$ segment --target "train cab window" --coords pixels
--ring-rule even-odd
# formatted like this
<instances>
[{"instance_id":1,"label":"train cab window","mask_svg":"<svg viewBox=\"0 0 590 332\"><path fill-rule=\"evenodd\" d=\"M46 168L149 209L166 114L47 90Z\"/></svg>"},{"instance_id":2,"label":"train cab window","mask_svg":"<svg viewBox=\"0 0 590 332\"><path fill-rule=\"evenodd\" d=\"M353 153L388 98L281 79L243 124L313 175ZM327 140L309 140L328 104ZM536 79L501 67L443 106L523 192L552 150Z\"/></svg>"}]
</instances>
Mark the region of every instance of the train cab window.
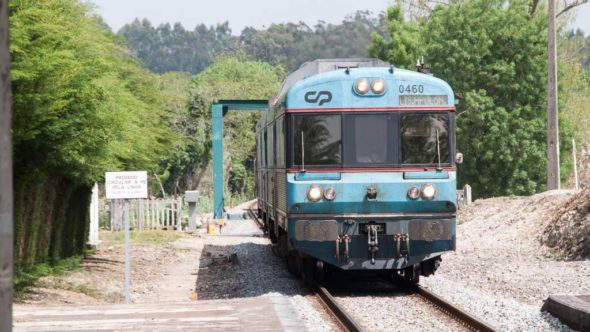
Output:
<instances>
[{"instance_id":1,"label":"train cab window","mask_svg":"<svg viewBox=\"0 0 590 332\"><path fill-rule=\"evenodd\" d=\"M450 163L449 142L449 116L446 114L440 114L425 113L421 114L401 114L401 142L402 164L435 164L439 163L439 152L440 154L440 163L446 164Z\"/></svg>"},{"instance_id":2,"label":"train cab window","mask_svg":"<svg viewBox=\"0 0 590 332\"><path fill-rule=\"evenodd\" d=\"M293 127L294 157L293 158L294 164L301 165L303 156L304 166L340 166L341 162L341 115L336 114L330 115L300 115L294 116Z\"/></svg>"},{"instance_id":3,"label":"train cab window","mask_svg":"<svg viewBox=\"0 0 590 332\"><path fill-rule=\"evenodd\" d=\"M364 114L348 114L344 115L344 165L353 167L358 166L365 167L389 165L395 163L394 154L396 148L394 132L394 128L396 128L397 116L391 113L371 114L362 113Z\"/></svg>"}]
</instances>

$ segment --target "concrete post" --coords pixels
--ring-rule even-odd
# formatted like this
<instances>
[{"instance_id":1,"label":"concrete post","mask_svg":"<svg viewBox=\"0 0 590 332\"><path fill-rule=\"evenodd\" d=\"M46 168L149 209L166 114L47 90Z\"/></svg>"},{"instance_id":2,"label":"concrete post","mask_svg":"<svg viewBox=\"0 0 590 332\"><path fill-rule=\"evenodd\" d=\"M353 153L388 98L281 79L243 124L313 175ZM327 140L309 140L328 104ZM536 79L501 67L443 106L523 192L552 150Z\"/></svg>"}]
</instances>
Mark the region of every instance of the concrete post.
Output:
<instances>
[{"instance_id":1,"label":"concrete post","mask_svg":"<svg viewBox=\"0 0 590 332\"><path fill-rule=\"evenodd\" d=\"M198 202L199 198L199 191L186 191L185 194L185 202L188 203L189 207L189 218L188 229L191 231L195 231L197 226L202 226L201 222L197 220L196 215L196 203Z\"/></svg>"},{"instance_id":2,"label":"concrete post","mask_svg":"<svg viewBox=\"0 0 590 332\"><path fill-rule=\"evenodd\" d=\"M8 12L8 0L0 0L0 331L12 331L13 267L13 183L12 160L11 112L10 85L9 31Z\"/></svg>"},{"instance_id":3,"label":"concrete post","mask_svg":"<svg viewBox=\"0 0 590 332\"><path fill-rule=\"evenodd\" d=\"M213 209L214 214L213 219L223 219L224 200L223 195L224 197L223 154L223 106L219 104L214 104L212 107L212 131L213 163L213 171L214 193L214 205Z\"/></svg>"},{"instance_id":4,"label":"concrete post","mask_svg":"<svg viewBox=\"0 0 590 332\"><path fill-rule=\"evenodd\" d=\"M547 116L547 190L560 189L559 145L558 124L558 107L557 84L556 44L555 19L555 0L548 0L548 86L547 91L548 95Z\"/></svg>"},{"instance_id":5,"label":"concrete post","mask_svg":"<svg viewBox=\"0 0 590 332\"><path fill-rule=\"evenodd\" d=\"M90 223L89 236L88 243L92 246L98 245L99 240L98 236L99 224L99 194L98 183L95 182L92 190L90 210Z\"/></svg>"}]
</instances>

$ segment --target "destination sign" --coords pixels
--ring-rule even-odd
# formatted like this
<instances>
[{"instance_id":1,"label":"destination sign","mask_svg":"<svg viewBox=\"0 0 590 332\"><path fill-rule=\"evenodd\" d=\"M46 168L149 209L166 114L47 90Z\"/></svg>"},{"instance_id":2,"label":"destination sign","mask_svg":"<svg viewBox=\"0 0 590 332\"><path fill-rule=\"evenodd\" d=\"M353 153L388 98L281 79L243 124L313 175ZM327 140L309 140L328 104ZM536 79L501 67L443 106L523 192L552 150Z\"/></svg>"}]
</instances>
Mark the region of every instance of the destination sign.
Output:
<instances>
[{"instance_id":1,"label":"destination sign","mask_svg":"<svg viewBox=\"0 0 590 332\"><path fill-rule=\"evenodd\" d=\"M143 198L147 198L147 171L127 171L125 172L106 172L105 176L106 198L109 199L122 199Z\"/></svg>"},{"instance_id":2,"label":"destination sign","mask_svg":"<svg viewBox=\"0 0 590 332\"><path fill-rule=\"evenodd\" d=\"M428 105L448 105L448 95L399 95L399 106L407 106Z\"/></svg>"}]
</instances>

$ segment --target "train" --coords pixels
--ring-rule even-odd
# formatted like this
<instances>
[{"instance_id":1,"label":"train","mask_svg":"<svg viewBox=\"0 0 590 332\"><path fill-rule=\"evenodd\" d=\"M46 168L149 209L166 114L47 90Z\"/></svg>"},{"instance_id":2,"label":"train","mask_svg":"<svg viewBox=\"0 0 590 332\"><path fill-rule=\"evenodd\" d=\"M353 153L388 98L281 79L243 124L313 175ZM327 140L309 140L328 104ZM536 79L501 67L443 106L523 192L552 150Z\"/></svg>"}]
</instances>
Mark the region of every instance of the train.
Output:
<instances>
[{"instance_id":1,"label":"train","mask_svg":"<svg viewBox=\"0 0 590 332\"><path fill-rule=\"evenodd\" d=\"M278 254L286 259L288 271L301 275L305 280L323 281L328 271L382 272L412 283L418 283L421 276L430 276L440 266L442 254L456 249L456 170L463 157L456 150L455 127L455 98L452 88L444 81L427 72L400 69L378 59L320 59L305 63L287 77L277 97L269 99L269 106L256 125L255 188L258 214Z\"/></svg>"}]
</instances>

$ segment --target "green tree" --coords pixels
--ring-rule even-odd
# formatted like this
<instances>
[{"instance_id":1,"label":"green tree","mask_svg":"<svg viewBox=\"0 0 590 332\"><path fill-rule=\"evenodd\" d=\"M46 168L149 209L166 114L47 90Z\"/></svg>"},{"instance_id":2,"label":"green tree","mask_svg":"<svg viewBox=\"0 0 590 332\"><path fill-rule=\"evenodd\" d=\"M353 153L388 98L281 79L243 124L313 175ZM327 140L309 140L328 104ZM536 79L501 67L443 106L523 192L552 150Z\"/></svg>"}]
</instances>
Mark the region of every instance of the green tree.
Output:
<instances>
[{"instance_id":1,"label":"green tree","mask_svg":"<svg viewBox=\"0 0 590 332\"><path fill-rule=\"evenodd\" d=\"M476 197L531 194L545 189L546 183L546 13L538 11L530 15L527 1L472 0L453 3L446 7L436 6L429 19L403 24L415 27L394 29L392 40L405 40L396 34L415 30L415 40L421 40L423 54L436 75L450 84L460 102L457 106L457 149L465 154L465 163L459 167L458 184L470 183ZM374 52L385 60L407 61L395 65L409 67L415 59L403 57L389 57L391 44L380 43L374 39L371 46ZM569 143L572 133L564 118L560 122L561 149L562 156L570 152Z\"/></svg>"},{"instance_id":2,"label":"green tree","mask_svg":"<svg viewBox=\"0 0 590 332\"><path fill-rule=\"evenodd\" d=\"M121 46L121 38L106 30L100 19L91 16L85 5L76 0L15 0L10 2L10 42L13 107L13 139L15 179L15 261L19 268L49 260L54 261L83 251L86 240L88 209L91 184L104 178L104 171L138 169L157 170L159 162L171 149L177 139L174 132L169 132L157 84L157 77L146 69Z\"/></svg>"},{"instance_id":3,"label":"green tree","mask_svg":"<svg viewBox=\"0 0 590 332\"><path fill-rule=\"evenodd\" d=\"M211 105L219 99L266 99L277 94L284 74L282 70L263 62L246 60L243 54L236 57L221 57L212 65L197 75L189 83L183 74L167 74L163 76L168 82L164 85L168 91L172 89L177 91L168 94L173 102L167 105L177 105L166 109L177 109L172 114L174 126L181 134L182 139L180 144L176 146L174 155L163 162L166 169L165 176L167 189L177 186L179 191L200 189L204 192L210 192L212 187L211 179L206 171L210 170L212 146L211 135ZM255 124L260 114L256 112L243 112L235 111L227 114L224 119L224 160L226 179L226 186L232 194L253 195L253 162L255 155Z\"/></svg>"},{"instance_id":4,"label":"green tree","mask_svg":"<svg viewBox=\"0 0 590 332\"><path fill-rule=\"evenodd\" d=\"M388 7L387 16L389 21L388 26L388 31L390 38L388 41L380 34L373 32L371 36L371 42L368 48L369 57L379 58L386 61L403 68L412 68L417 58L423 54L423 45L419 31L421 27L419 24L409 24L404 21L404 15L400 6Z\"/></svg>"},{"instance_id":5,"label":"green tree","mask_svg":"<svg viewBox=\"0 0 590 332\"><path fill-rule=\"evenodd\" d=\"M237 48L237 37L231 35L228 22L208 27L203 24L197 25L193 31L187 30L179 23L175 23L172 27L169 23L162 24L156 28L152 26L150 21L144 18L141 22L137 19L122 27L118 34L126 38L129 47L134 51L136 56L143 61L151 71L161 74L171 71L191 72L195 75L214 62L215 57L226 52L231 52Z\"/></svg>"}]
</instances>

